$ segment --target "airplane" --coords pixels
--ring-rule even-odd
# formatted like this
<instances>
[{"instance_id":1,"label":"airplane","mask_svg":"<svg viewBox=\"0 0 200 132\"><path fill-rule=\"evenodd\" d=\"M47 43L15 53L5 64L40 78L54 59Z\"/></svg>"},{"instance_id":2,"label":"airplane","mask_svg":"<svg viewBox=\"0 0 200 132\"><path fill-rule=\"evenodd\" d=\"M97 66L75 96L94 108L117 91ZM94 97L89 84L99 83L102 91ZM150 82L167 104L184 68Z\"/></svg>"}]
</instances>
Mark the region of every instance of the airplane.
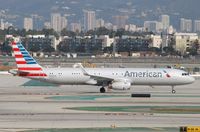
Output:
<instances>
[{"instance_id":1,"label":"airplane","mask_svg":"<svg viewBox=\"0 0 200 132\"><path fill-rule=\"evenodd\" d=\"M152 87L155 86L171 86L172 90L172 93L176 93L174 87L180 85L191 84L196 80L186 72L182 70L165 68L85 68L79 63L76 67L68 68L45 68L38 64L35 60L24 47L21 41L15 41L15 40L11 42L17 66L17 70L10 70L9 72L13 74L18 76L50 83L61 85L93 85L100 86L100 93L105 93L107 88L115 90L130 90L131 86L138 85L147 85Z\"/></svg>"}]
</instances>

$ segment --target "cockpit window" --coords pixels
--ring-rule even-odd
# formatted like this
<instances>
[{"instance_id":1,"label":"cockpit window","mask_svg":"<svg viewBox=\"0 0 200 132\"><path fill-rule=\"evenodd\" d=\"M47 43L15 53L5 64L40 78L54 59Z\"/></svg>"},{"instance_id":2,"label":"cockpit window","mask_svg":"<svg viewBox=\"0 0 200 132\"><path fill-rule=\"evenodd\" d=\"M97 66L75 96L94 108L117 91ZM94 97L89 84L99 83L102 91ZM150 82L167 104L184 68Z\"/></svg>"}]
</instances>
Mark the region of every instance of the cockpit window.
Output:
<instances>
[{"instance_id":1,"label":"cockpit window","mask_svg":"<svg viewBox=\"0 0 200 132\"><path fill-rule=\"evenodd\" d=\"M182 76L189 76L189 73L182 73Z\"/></svg>"}]
</instances>

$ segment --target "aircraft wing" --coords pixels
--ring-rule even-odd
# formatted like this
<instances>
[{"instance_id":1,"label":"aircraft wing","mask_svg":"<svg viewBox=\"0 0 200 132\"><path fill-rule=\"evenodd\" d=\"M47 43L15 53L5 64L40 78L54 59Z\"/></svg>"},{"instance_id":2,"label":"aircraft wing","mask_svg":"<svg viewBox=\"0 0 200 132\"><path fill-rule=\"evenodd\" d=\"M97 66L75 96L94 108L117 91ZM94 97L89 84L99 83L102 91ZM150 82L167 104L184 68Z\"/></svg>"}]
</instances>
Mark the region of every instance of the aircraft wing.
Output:
<instances>
[{"instance_id":1,"label":"aircraft wing","mask_svg":"<svg viewBox=\"0 0 200 132\"><path fill-rule=\"evenodd\" d=\"M115 79L111 78L102 76L98 75L100 76L96 75L92 75L88 73L80 63L78 64L79 68L81 68L82 71L84 75L89 76L93 79L99 81L112 81Z\"/></svg>"},{"instance_id":2,"label":"aircraft wing","mask_svg":"<svg viewBox=\"0 0 200 132\"><path fill-rule=\"evenodd\" d=\"M98 75L100 76L96 75L92 75L85 71L85 69L82 69L84 75L89 76L93 79L97 80L98 81L113 81L115 79L111 78L102 76Z\"/></svg>"},{"instance_id":3,"label":"aircraft wing","mask_svg":"<svg viewBox=\"0 0 200 132\"><path fill-rule=\"evenodd\" d=\"M97 75L92 75L87 72L81 64L79 66L81 69L84 75L89 76L93 79L98 81L99 83L99 81L102 82L108 82L112 81L117 82L131 82L131 81L124 78L114 78L108 77Z\"/></svg>"},{"instance_id":4,"label":"aircraft wing","mask_svg":"<svg viewBox=\"0 0 200 132\"><path fill-rule=\"evenodd\" d=\"M96 75L93 75L89 74L85 71L84 75L89 76L91 77L89 78L96 80L98 82L97 85L108 84L117 83L130 84L131 86L131 81L129 79L123 78L111 78L102 76L98 75L100 76Z\"/></svg>"},{"instance_id":5,"label":"aircraft wing","mask_svg":"<svg viewBox=\"0 0 200 132\"><path fill-rule=\"evenodd\" d=\"M83 74L89 76L93 79L97 80L98 81L111 81L115 80L115 79L107 77L100 76L88 74Z\"/></svg>"},{"instance_id":6,"label":"aircraft wing","mask_svg":"<svg viewBox=\"0 0 200 132\"><path fill-rule=\"evenodd\" d=\"M79 69L80 67L84 75L92 77L90 78L96 80L99 82L112 82L110 81L119 82L131 82L131 81L124 78L116 78L106 77L108 76L104 77L106 76L97 75L93 75L88 73L80 63L79 65Z\"/></svg>"}]
</instances>

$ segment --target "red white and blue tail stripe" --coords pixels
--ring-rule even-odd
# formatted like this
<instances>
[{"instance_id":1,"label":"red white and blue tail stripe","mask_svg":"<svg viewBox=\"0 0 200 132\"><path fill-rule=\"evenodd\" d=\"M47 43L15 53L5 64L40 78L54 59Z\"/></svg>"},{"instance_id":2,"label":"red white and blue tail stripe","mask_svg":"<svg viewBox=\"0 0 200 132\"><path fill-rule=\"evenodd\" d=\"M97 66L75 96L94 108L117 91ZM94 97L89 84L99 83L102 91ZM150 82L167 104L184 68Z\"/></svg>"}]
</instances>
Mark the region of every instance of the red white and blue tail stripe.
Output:
<instances>
[{"instance_id":1,"label":"red white and blue tail stripe","mask_svg":"<svg viewBox=\"0 0 200 132\"><path fill-rule=\"evenodd\" d=\"M12 47L14 54L17 66L19 72L19 76L35 77L46 76L45 72L44 74L42 68L36 61L28 52L24 47L21 42L12 42Z\"/></svg>"}]
</instances>

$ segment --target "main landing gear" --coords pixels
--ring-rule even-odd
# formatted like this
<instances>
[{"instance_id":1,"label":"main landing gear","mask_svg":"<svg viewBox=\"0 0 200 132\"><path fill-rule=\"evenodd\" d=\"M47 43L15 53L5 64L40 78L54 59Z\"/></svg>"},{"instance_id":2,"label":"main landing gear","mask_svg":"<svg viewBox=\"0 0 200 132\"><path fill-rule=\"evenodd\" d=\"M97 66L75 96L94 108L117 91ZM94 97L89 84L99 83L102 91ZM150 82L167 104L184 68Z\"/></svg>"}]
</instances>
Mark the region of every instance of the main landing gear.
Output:
<instances>
[{"instance_id":1,"label":"main landing gear","mask_svg":"<svg viewBox=\"0 0 200 132\"><path fill-rule=\"evenodd\" d=\"M176 93L176 89L175 91L174 86L172 86L172 93L175 94Z\"/></svg>"},{"instance_id":2,"label":"main landing gear","mask_svg":"<svg viewBox=\"0 0 200 132\"><path fill-rule=\"evenodd\" d=\"M104 87L101 87L100 89L100 93L105 93L106 91Z\"/></svg>"}]
</instances>

